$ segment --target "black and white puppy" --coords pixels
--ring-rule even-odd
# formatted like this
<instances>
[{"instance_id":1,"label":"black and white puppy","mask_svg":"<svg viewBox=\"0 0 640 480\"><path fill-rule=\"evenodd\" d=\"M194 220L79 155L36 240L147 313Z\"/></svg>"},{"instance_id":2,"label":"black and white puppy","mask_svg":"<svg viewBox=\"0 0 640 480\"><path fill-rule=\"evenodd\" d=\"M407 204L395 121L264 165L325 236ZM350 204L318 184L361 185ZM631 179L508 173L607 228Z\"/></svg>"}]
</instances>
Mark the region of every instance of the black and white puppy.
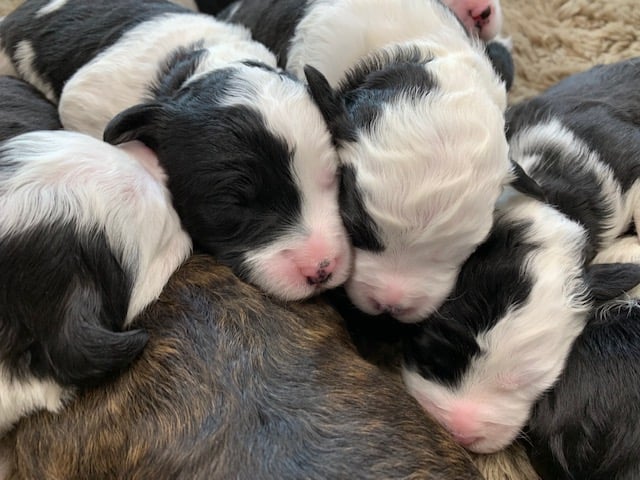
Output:
<instances>
[{"instance_id":1,"label":"black and white puppy","mask_svg":"<svg viewBox=\"0 0 640 480\"><path fill-rule=\"evenodd\" d=\"M633 264L588 265L597 251L608 246L636 220L639 211L640 133L640 92L636 86L640 73L640 61L636 59L570 77L536 98L514 107L509 114L510 153L539 184L549 200L548 204L518 193L506 191L498 203L495 224L490 236L463 265L455 290L441 309L416 329L406 346L405 380L412 394L464 444L475 452L493 452L512 442L526 422L534 402L558 379L575 338L581 333L595 304L615 297L640 282L640 266Z\"/></svg>"},{"instance_id":2,"label":"black and white puppy","mask_svg":"<svg viewBox=\"0 0 640 480\"><path fill-rule=\"evenodd\" d=\"M154 154L136 141L118 148L83 134L64 131L33 130L59 127L55 106L17 78L0 78L0 216L0 437L20 418L38 409L58 410L74 388L93 384L128 366L141 353L149 337L143 330L122 331L145 306L158 297L169 276L187 257L191 248L190 238L182 229L165 184L166 180Z\"/></svg>"},{"instance_id":3,"label":"black and white puppy","mask_svg":"<svg viewBox=\"0 0 640 480\"><path fill-rule=\"evenodd\" d=\"M507 143L504 132L505 87L493 70L480 39L470 37L452 11L437 0L337 0L333 1L287 0L243 0L225 11L229 19L251 27L254 37L276 51L281 66L302 77L305 64L318 68L337 89L327 92L311 74L306 77L317 98L334 135L342 163L342 215L355 247L354 271L345 285L353 304L374 316L386 312L407 323L421 320L436 309L452 289L461 264L490 231L494 204L510 174ZM342 106L323 101L326 97L338 99Z\"/></svg>"},{"instance_id":4,"label":"black and white puppy","mask_svg":"<svg viewBox=\"0 0 640 480\"><path fill-rule=\"evenodd\" d=\"M159 300L137 317L133 325L151 333L149 344L138 361L115 381L82 393L60 414L43 413L26 418L17 426L13 440L14 478L82 480L93 478L187 479L192 480L231 479L386 479L481 480L467 453L405 392L400 377L372 366L360 358L349 341L339 315L320 301L279 302L240 280L209 256L193 255L169 281Z\"/></svg>"},{"instance_id":5,"label":"black and white puppy","mask_svg":"<svg viewBox=\"0 0 640 480\"><path fill-rule=\"evenodd\" d=\"M526 444L530 447L530 459L543 479L631 480L640 478L640 368L640 301L636 290L625 298L606 303L592 313L583 332L575 341L563 372L556 384L535 405L528 423ZM610 247L598 253L593 262L630 261L640 263L640 244L637 235L620 238Z\"/></svg>"},{"instance_id":6,"label":"black and white puppy","mask_svg":"<svg viewBox=\"0 0 640 480\"><path fill-rule=\"evenodd\" d=\"M0 24L0 38L17 71L53 99L59 99L59 110L64 127L102 137L112 144L137 139L154 149L167 173L176 208L196 247L215 255L242 276L272 294L285 299L300 299L342 283L349 274L351 250L338 208L338 160L330 135L321 113L303 83L277 69L274 55L252 38L246 28L225 23L163 0L116 0L99 4L78 0L28 0Z\"/></svg>"}]
</instances>

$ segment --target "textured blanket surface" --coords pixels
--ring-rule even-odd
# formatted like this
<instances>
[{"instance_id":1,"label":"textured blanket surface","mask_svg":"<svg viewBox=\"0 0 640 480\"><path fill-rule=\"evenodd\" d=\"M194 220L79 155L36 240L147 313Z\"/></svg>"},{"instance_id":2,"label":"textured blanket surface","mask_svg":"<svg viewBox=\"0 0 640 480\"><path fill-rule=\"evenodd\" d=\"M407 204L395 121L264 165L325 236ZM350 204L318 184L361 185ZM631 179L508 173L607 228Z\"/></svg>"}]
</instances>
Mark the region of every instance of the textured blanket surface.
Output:
<instances>
[{"instance_id":1,"label":"textured blanket surface","mask_svg":"<svg viewBox=\"0 0 640 480\"><path fill-rule=\"evenodd\" d=\"M505 19L504 35L511 38L516 72L515 81L509 98L512 103L534 95L568 75L588 68L599 63L608 63L640 55L640 0L501 0ZM531 469L521 449L513 447L496 455L490 456L477 456L476 461L488 480L532 480L537 478ZM6 15L23 0L0 0L0 17Z\"/></svg>"}]
</instances>

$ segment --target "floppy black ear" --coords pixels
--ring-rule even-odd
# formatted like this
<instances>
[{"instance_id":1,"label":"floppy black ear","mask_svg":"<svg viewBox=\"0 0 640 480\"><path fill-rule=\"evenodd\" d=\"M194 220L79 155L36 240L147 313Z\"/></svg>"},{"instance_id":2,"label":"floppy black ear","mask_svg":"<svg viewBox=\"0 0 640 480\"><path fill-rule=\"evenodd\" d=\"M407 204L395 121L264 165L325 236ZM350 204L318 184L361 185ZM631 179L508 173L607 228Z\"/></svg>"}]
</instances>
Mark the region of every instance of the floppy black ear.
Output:
<instances>
[{"instance_id":1,"label":"floppy black ear","mask_svg":"<svg viewBox=\"0 0 640 480\"><path fill-rule=\"evenodd\" d=\"M156 143L156 135L157 128L166 116L164 106L157 103L150 103L136 105L121 112L112 119L107 125L103 134L103 141L114 145L133 140L139 140L151 147Z\"/></svg>"},{"instance_id":2,"label":"floppy black ear","mask_svg":"<svg viewBox=\"0 0 640 480\"><path fill-rule=\"evenodd\" d=\"M347 112L342 96L332 88L324 75L314 67L306 64L304 71L310 93L320 110L333 138L334 144L338 144L342 141L355 141L355 133Z\"/></svg>"},{"instance_id":3,"label":"floppy black ear","mask_svg":"<svg viewBox=\"0 0 640 480\"><path fill-rule=\"evenodd\" d=\"M541 186L531 177L523 169L517 162L511 160L510 185L516 190L540 201L547 202L547 198L545 193Z\"/></svg>"},{"instance_id":4,"label":"floppy black ear","mask_svg":"<svg viewBox=\"0 0 640 480\"><path fill-rule=\"evenodd\" d=\"M586 279L590 288L592 298L597 302L604 302L615 298L623 294L629 290L640 284L640 264L632 263L604 263L589 265L586 269Z\"/></svg>"}]
</instances>

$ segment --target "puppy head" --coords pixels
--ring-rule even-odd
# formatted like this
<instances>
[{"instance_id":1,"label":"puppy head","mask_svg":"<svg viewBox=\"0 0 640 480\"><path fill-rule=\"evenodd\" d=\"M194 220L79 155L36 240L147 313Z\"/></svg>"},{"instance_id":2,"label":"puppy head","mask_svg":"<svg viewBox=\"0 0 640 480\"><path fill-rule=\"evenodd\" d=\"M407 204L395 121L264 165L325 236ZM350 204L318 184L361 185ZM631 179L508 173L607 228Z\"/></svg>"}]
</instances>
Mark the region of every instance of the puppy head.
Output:
<instances>
[{"instance_id":1,"label":"puppy head","mask_svg":"<svg viewBox=\"0 0 640 480\"><path fill-rule=\"evenodd\" d=\"M509 211L520 219L504 217L498 219L489 239L478 248L461 269L456 288L437 313L423 322L406 344L404 376L409 392L467 448L478 453L496 452L514 440L527 420L532 406L539 396L555 382L561 372L574 339L580 334L593 301L617 295L640 280L638 267L629 263L583 268L583 251L586 244L585 230L553 209L532 200L522 205L510 204Z\"/></svg>"},{"instance_id":2,"label":"puppy head","mask_svg":"<svg viewBox=\"0 0 640 480\"><path fill-rule=\"evenodd\" d=\"M343 167L341 198L342 216L355 248L354 269L345 286L353 303L368 314L390 313L400 321L414 322L425 318L441 304L453 287L460 266L489 232L493 219L494 204L509 176L508 147L504 132L503 105L504 88L499 86L493 72L486 73L488 86L473 65L462 65L456 60L434 58L420 49L405 46L386 49L367 58L350 73L337 92L327 92L310 80L309 84L323 111L336 140ZM343 101L344 115L336 115L336 109L326 107L322 99L338 97ZM462 77L459 72L466 67L475 73Z\"/></svg>"},{"instance_id":3,"label":"puppy head","mask_svg":"<svg viewBox=\"0 0 640 480\"><path fill-rule=\"evenodd\" d=\"M154 149L167 172L175 206L196 247L214 255L239 275L270 293L285 299L301 299L344 282L350 269L350 247L338 210L338 159L330 135L318 109L302 83L265 65L246 62L195 76L174 95L160 102L135 106L117 116L105 129L105 139L112 144L139 138Z\"/></svg>"},{"instance_id":4,"label":"puppy head","mask_svg":"<svg viewBox=\"0 0 640 480\"><path fill-rule=\"evenodd\" d=\"M168 278L190 252L190 239L182 229L165 185L153 173L152 158L145 158L146 166L136 160L141 154L132 145L125 151L76 132L29 132L2 144L0 150L0 279L4 298L0 303L0 328L3 332L2 350L6 364L15 375L51 378L64 385L89 384L128 365L146 345L147 335L141 331L122 331L124 326L146 305L157 298Z\"/></svg>"}]
</instances>

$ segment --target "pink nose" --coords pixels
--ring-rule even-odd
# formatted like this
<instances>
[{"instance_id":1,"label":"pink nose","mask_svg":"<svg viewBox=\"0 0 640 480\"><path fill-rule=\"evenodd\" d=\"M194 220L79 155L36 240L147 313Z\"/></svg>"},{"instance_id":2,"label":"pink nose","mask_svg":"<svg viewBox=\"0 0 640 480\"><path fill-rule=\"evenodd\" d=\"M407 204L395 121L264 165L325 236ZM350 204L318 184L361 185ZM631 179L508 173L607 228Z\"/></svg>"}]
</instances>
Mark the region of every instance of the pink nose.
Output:
<instances>
[{"instance_id":1,"label":"pink nose","mask_svg":"<svg viewBox=\"0 0 640 480\"><path fill-rule=\"evenodd\" d=\"M491 6L487 6L486 8L479 13L475 14L471 13L471 15L473 19L476 23L480 25L486 22L487 20L491 16L492 12Z\"/></svg>"},{"instance_id":2,"label":"pink nose","mask_svg":"<svg viewBox=\"0 0 640 480\"><path fill-rule=\"evenodd\" d=\"M331 275L335 268L336 262L328 259L324 259L316 265L310 266L300 267L300 272L306 277L308 285L321 285L327 282L331 277Z\"/></svg>"}]
</instances>

